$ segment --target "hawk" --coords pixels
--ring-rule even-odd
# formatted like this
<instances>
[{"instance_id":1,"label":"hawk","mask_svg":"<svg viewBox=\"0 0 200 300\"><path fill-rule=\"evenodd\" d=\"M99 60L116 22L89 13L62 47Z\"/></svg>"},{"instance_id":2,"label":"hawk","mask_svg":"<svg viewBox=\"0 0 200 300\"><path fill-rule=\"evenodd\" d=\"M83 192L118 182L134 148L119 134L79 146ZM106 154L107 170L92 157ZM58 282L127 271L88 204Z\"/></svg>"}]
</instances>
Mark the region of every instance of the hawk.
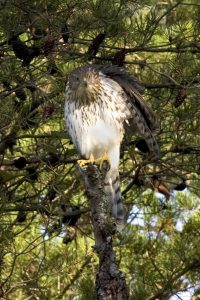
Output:
<instances>
[{"instance_id":1,"label":"hawk","mask_svg":"<svg viewBox=\"0 0 200 300\"><path fill-rule=\"evenodd\" d=\"M120 145L125 134L130 134L137 133L145 140L151 155L155 158L159 158L159 147L153 135L159 131L159 121L155 114L147 103L143 99L141 95L143 88L137 80L124 69L118 66L102 65L87 65L75 69L70 73L66 87L64 114L68 132L75 146L81 155L86 159L85 163L90 163L100 162L107 160L110 167L106 175L104 185L104 189L109 198L111 205L112 214L116 221L116 224L119 229L123 228L125 219L120 190L119 173L118 169L119 165L120 149ZM84 166L84 161L79 161L80 166Z\"/></svg>"}]
</instances>

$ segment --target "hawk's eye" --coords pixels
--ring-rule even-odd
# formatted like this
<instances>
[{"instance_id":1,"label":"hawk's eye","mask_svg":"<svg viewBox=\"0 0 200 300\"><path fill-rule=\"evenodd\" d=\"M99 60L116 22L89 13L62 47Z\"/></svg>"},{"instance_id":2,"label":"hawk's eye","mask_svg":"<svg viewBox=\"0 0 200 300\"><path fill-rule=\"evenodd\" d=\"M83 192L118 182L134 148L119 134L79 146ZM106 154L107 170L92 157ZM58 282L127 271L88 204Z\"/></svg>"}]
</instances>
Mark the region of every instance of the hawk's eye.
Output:
<instances>
[{"instance_id":1,"label":"hawk's eye","mask_svg":"<svg viewBox=\"0 0 200 300\"><path fill-rule=\"evenodd\" d=\"M74 78L75 82L79 82L80 81L78 76L74 76Z\"/></svg>"}]
</instances>

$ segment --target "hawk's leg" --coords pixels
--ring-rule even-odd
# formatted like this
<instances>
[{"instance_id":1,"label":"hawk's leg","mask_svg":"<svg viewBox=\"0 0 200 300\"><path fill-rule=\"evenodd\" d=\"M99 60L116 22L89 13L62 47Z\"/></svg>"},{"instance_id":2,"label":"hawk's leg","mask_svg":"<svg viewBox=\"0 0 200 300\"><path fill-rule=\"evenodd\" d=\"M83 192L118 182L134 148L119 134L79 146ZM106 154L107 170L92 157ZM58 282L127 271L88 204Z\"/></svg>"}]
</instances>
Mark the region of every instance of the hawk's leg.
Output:
<instances>
[{"instance_id":1,"label":"hawk's leg","mask_svg":"<svg viewBox=\"0 0 200 300\"><path fill-rule=\"evenodd\" d=\"M96 159L94 159L94 156L91 152L89 159L87 160L79 160L77 161L80 167L84 167L85 165L90 163L93 164L99 164L101 169L103 162L108 160L108 156L106 152L102 155L102 156Z\"/></svg>"},{"instance_id":2,"label":"hawk's leg","mask_svg":"<svg viewBox=\"0 0 200 300\"><path fill-rule=\"evenodd\" d=\"M100 165L100 170L102 167L102 165L104 161L108 161L108 155L105 151L104 154L100 157L95 160L95 163Z\"/></svg>"}]
</instances>

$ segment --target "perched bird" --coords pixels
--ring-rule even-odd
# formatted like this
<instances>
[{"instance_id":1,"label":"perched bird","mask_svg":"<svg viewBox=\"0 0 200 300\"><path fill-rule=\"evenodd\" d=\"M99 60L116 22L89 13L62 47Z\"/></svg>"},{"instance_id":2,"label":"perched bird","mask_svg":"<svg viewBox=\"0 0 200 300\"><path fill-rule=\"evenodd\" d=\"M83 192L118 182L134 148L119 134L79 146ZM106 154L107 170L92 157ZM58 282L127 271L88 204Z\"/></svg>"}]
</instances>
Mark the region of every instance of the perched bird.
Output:
<instances>
[{"instance_id":1,"label":"perched bird","mask_svg":"<svg viewBox=\"0 0 200 300\"><path fill-rule=\"evenodd\" d=\"M124 211L121 199L119 176L118 170L120 153L120 145L125 134L129 134L137 133L144 138L149 149L150 154L155 158L159 158L159 148L153 134L159 131L159 122L155 114L149 106L143 99L140 93L144 90L140 83L124 69L120 67L112 65L87 65L73 70L69 75L68 82L66 87L65 104L65 119L69 133L75 146L86 161L80 160L78 165L82 166L86 163L95 163L107 160L110 166L105 178L104 189L112 204L112 214L115 219L118 230L124 226Z\"/></svg>"}]
</instances>

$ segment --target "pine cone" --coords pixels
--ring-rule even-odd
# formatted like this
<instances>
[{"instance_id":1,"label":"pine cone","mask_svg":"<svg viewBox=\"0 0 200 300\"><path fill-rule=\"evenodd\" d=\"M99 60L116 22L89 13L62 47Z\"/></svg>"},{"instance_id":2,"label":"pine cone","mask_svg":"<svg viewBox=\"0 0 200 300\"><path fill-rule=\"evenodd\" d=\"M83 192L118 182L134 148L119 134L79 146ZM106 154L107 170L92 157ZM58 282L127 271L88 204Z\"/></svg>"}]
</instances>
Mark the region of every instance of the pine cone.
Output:
<instances>
[{"instance_id":1,"label":"pine cone","mask_svg":"<svg viewBox=\"0 0 200 300\"><path fill-rule=\"evenodd\" d=\"M61 33L64 43L67 43L70 36L69 31L67 24L66 24L62 27L61 32Z\"/></svg>"},{"instance_id":2,"label":"pine cone","mask_svg":"<svg viewBox=\"0 0 200 300\"><path fill-rule=\"evenodd\" d=\"M101 33L96 36L93 40L88 49L88 57L90 61L93 57L95 57L98 52L98 51L100 47L100 45L104 40L106 36L106 35L105 31L104 33Z\"/></svg>"},{"instance_id":3,"label":"pine cone","mask_svg":"<svg viewBox=\"0 0 200 300\"><path fill-rule=\"evenodd\" d=\"M117 65L121 67L124 65L124 62L126 54L126 50L124 49L121 50L115 54L112 62L113 65Z\"/></svg>"},{"instance_id":4,"label":"pine cone","mask_svg":"<svg viewBox=\"0 0 200 300\"><path fill-rule=\"evenodd\" d=\"M55 46L55 38L50 36L45 42L44 47L44 55L47 56L52 52Z\"/></svg>"},{"instance_id":5,"label":"pine cone","mask_svg":"<svg viewBox=\"0 0 200 300\"><path fill-rule=\"evenodd\" d=\"M21 100L24 101L26 100L26 94L22 88L18 88L15 92L16 97Z\"/></svg>"},{"instance_id":6,"label":"pine cone","mask_svg":"<svg viewBox=\"0 0 200 300\"><path fill-rule=\"evenodd\" d=\"M180 88L177 93L176 98L174 103L174 107L177 108L183 103L187 96L187 92L186 88Z\"/></svg>"}]
</instances>

